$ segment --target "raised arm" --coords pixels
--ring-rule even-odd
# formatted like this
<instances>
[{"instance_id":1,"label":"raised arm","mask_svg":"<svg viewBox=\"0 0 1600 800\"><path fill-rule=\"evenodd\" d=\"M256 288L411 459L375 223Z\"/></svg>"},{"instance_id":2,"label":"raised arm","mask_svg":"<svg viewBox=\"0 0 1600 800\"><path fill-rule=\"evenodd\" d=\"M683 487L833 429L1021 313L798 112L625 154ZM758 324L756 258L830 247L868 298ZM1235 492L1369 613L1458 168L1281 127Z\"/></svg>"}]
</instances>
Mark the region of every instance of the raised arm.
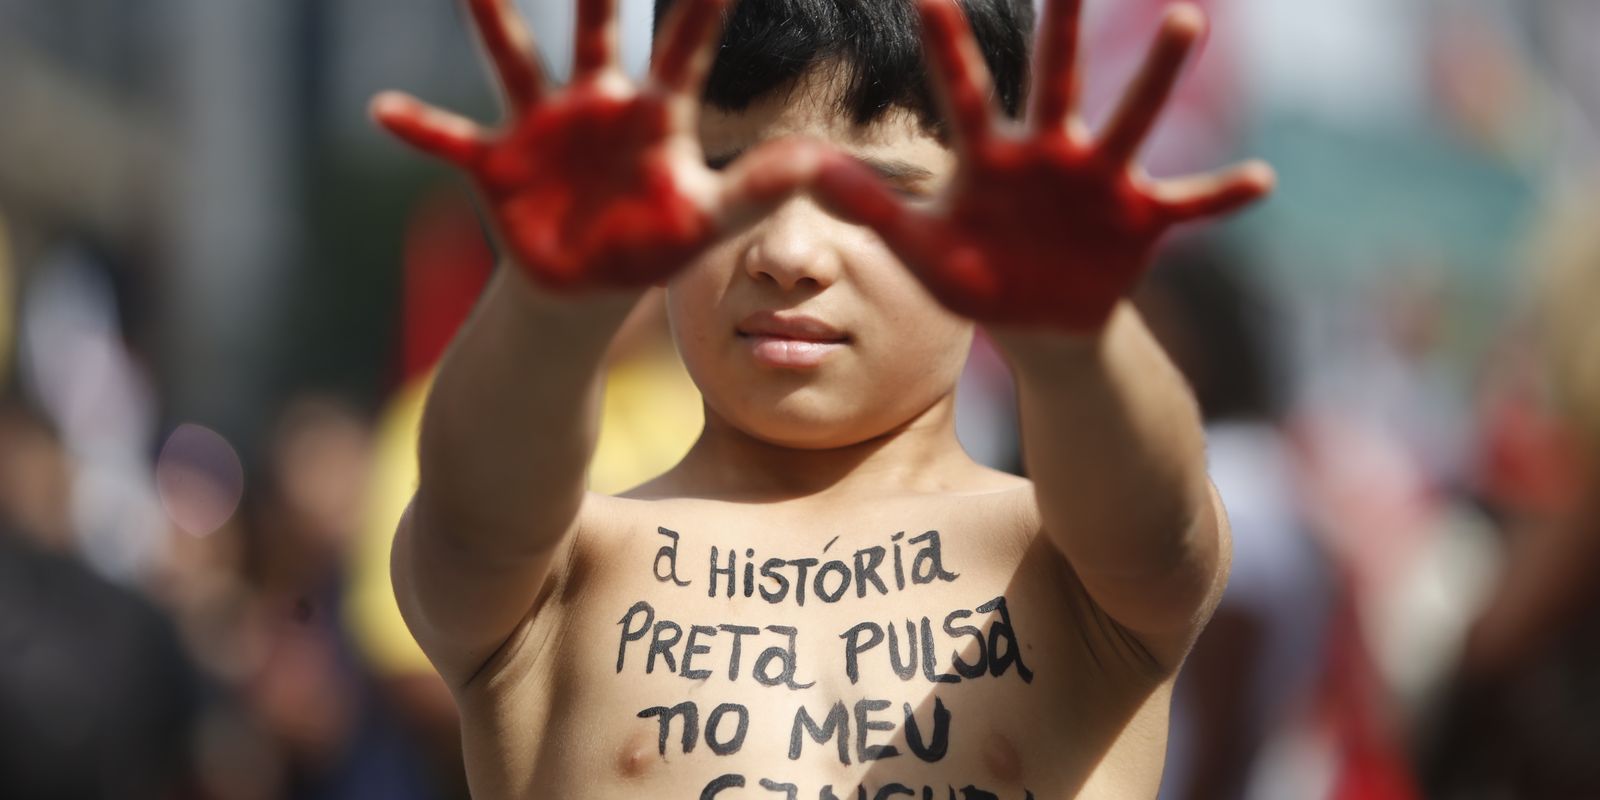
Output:
<instances>
[{"instance_id":1,"label":"raised arm","mask_svg":"<svg viewBox=\"0 0 1600 800\"><path fill-rule=\"evenodd\" d=\"M1269 192L1274 176L1263 163L1246 164L1212 176L1153 182L1134 161L1205 23L1199 8L1185 4L1170 9L1154 49L1126 99L1104 131L1092 137L1077 111L1076 53L1081 0L1049 0L1042 20L1027 122L1019 125L996 119L982 59L955 0L920 0L926 49L961 166L946 193L929 208L904 205L862 164L831 156L816 191L835 212L874 227L934 294L950 308L985 323L1013 367L1018 383L1025 459L1048 535L1064 555L1098 608L1131 636L1133 653L1159 669L1175 669L1209 614L1226 579L1226 522L1206 477L1203 438L1195 403L1180 376L1125 299L1147 267L1160 235L1175 224L1232 212Z\"/></svg>"},{"instance_id":2,"label":"raised arm","mask_svg":"<svg viewBox=\"0 0 1600 800\"><path fill-rule=\"evenodd\" d=\"M472 680L537 608L540 593L583 519L587 465L595 445L602 358L615 331L649 284L666 279L716 240L757 218L791 192L816 162L806 144L780 141L751 152L723 174L707 169L694 131L700 92L727 0L685 0L663 27L650 77L636 88L623 76L616 54L616 0L580 0L575 65L571 85L555 91L542 78L529 35L506 0L467 0L471 15L503 87L509 113L505 126L494 132L398 93L385 93L373 101L373 116L400 139L469 173L482 196L507 263L447 353L427 403L421 434L419 489L397 533L392 566L400 607L419 642L447 680L458 687Z\"/></svg>"}]
</instances>

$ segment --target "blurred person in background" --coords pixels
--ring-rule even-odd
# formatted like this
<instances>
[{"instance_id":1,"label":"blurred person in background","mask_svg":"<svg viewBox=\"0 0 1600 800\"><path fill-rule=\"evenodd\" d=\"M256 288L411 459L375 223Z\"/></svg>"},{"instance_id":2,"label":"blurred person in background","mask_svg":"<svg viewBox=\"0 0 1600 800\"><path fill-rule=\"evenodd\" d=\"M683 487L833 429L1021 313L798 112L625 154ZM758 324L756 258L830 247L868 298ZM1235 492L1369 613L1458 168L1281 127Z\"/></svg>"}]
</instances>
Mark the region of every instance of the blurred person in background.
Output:
<instances>
[{"instance_id":1,"label":"blurred person in background","mask_svg":"<svg viewBox=\"0 0 1600 800\"><path fill-rule=\"evenodd\" d=\"M1270 332L1281 323L1270 314L1265 294L1231 251L1211 242L1194 241L1175 251L1154 268L1136 299L1152 329L1193 388L1205 419L1209 469L1229 515L1235 543L1230 581L1215 615L1189 656L1174 693L1171 735L1161 797L1175 800L1267 796L1252 777L1267 742L1304 718L1320 668L1334 588L1326 558L1313 538L1299 499L1294 455L1280 426L1282 374L1277 371Z\"/></svg>"},{"instance_id":2,"label":"blurred person in background","mask_svg":"<svg viewBox=\"0 0 1600 800\"><path fill-rule=\"evenodd\" d=\"M367 490L372 444L368 424L357 412L333 399L302 395L288 404L272 436L264 485L258 485L246 562L254 597L241 622L246 627L240 644L250 652L239 688L251 716L270 739L286 770L286 797L397 800L437 798L439 789L416 740L408 737L341 624L338 612L347 588L345 574Z\"/></svg>"},{"instance_id":3,"label":"blurred person in background","mask_svg":"<svg viewBox=\"0 0 1600 800\"><path fill-rule=\"evenodd\" d=\"M197 787L190 747L202 702L201 682L170 619L147 599L94 573L74 553L65 500L69 460L45 417L12 400L0 401L0 550L0 797L34 800L161 800L191 796Z\"/></svg>"},{"instance_id":4,"label":"blurred person in background","mask_svg":"<svg viewBox=\"0 0 1600 800\"><path fill-rule=\"evenodd\" d=\"M1531 313L1516 328L1491 371L1484 408L1485 442L1478 489L1501 522L1503 560L1499 582L1469 630L1453 683L1423 744L1423 765L1430 796L1442 798L1557 798L1600 797L1600 530L1600 318L1593 309L1600 298L1600 230L1593 225L1595 203L1579 201L1553 213L1534 250L1535 288Z\"/></svg>"},{"instance_id":5,"label":"blurred person in background","mask_svg":"<svg viewBox=\"0 0 1600 800\"><path fill-rule=\"evenodd\" d=\"M48 415L17 395L12 379L16 287L4 218L0 216L0 797L28 800L162 800L199 796L200 783L193 749L207 688L173 624L161 608L130 588L111 582L84 563L71 507L76 464Z\"/></svg>"}]
</instances>

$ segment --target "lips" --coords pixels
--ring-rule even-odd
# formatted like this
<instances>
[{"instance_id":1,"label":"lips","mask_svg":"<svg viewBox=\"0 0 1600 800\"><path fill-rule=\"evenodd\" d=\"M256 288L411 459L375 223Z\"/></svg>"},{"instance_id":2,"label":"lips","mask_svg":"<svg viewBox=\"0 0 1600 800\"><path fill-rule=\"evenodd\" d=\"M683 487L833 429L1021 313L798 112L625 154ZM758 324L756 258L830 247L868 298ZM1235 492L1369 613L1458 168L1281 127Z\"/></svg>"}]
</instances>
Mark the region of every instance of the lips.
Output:
<instances>
[{"instance_id":1,"label":"lips","mask_svg":"<svg viewBox=\"0 0 1600 800\"><path fill-rule=\"evenodd\" d=\"M775 368L804 369L819 366L830 356L848 346L850 339L848 334L816 318L804 315L762 311L747 316L737 327L737 335L748 344L752 355L759 364Z\"/></svg>"}]
</instances>

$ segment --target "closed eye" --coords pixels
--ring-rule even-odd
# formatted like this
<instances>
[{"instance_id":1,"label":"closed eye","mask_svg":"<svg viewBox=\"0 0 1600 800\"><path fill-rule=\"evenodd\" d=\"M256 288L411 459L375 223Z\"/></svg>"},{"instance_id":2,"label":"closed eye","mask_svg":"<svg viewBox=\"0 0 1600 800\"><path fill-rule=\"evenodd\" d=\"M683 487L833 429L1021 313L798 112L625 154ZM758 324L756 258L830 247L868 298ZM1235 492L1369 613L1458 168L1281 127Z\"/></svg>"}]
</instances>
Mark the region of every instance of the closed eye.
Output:
<instances>
[{"instance_id":1,"label":"closed eye","mask_svg":"<svg viewBox=\"0 0 1600 800\"><path fill-rule=\"evenodd\" d=\"M910 198L925 198L931 196L931 184L935 176L933 172L916 164L895 159L882 159L858 156L859 160L872 169L898 194ZM705 155L706 166L713 171L723 171L744 153L743 149L717 155Z\"/></svg>"},{"instance_id":2,"label":"closed eye","mask_svg":"<svg viewBox=\"0 0 1600 800\"><path fill-rule=\"evenodd\" d=\"M734 162L742 153L742 151L735 151L729 154L714 156L707 155L705 159L706 166L713 171L722 171Z\"/></svg>"}]
</instances>

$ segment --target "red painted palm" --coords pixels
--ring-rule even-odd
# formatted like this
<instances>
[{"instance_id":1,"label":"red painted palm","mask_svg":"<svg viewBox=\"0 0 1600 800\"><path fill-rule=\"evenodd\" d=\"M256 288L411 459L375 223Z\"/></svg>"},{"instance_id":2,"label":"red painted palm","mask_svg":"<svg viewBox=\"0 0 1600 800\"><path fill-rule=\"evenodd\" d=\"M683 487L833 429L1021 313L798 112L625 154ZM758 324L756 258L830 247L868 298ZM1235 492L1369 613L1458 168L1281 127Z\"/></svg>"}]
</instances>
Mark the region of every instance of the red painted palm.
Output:
<instances>
[{"instance_id":1,"label":"red painted palm","mask_svg":"<svg viewBox=\"0 0 1600 800\"><path fill-rule=\"evenodd\" d=\"M719 237L760 217L803 182L816 162L809 145L781 140L750 152L724 174L707 169L695 132L700 92L720 29L727 0L684 0L666 22L649 77L636 87L623 75L616 50L616 0L579 0L575 64L570 85L553 92L541 74L528 31L507 0L467 0L476 27L504 88L510 118L500 131L487 131L468 120L397 93L385 93L373 101L375 119L404 141L469 173L486 199L503 247L526 273L546 288L574 289L647 285L670 276Z\"/></svg>"},{"instance_id":2,"label":"red painted palm","mask_svg":"<svg viewBox=\"0 0 1600 800\"><path fill-rule=\"evenodd\" d=\"M960 160L956 176L944 193L928 205L907 205L860 162L831 155L815 189L834 213L873 227L946 306L979 321L1093 334L1140 279L1162 234L1177 223L1231 213L1270 192L1274 174L1264 163L1251 162L1217 174L1165 181L1152 180L1134 163L1206 22L1199 8L1184 3L1169 10L1156 44L1117 113L1098 137L1091 136L1078 114L1076 57L1081 0L1050 0L1041 24L1028 117L1021 126L999 118L991 104L989 76L956 0L920 0L926 50Z\"/></svg>"}]
</instances>

